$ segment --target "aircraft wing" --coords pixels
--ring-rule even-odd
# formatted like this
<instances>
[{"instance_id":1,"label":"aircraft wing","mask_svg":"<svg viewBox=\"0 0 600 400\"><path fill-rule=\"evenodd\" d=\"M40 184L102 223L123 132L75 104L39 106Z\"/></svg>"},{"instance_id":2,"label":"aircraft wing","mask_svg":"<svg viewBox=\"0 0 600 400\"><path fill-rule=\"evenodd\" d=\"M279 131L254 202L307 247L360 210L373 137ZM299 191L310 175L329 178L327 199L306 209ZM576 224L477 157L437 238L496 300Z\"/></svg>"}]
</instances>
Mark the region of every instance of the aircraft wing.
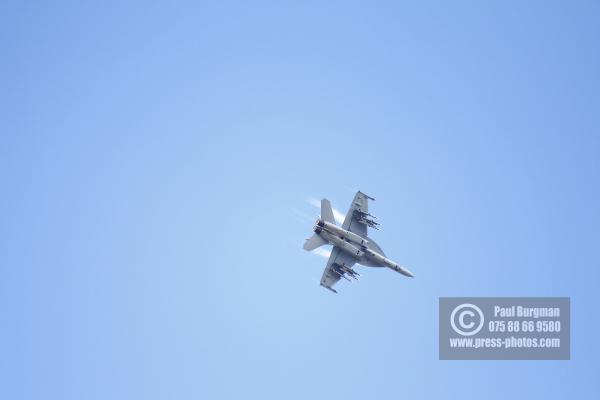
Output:
<instances>
[{"instance_id":1,"label":"aircraft wing","mask_svg":"<svg viewBox=\"0 0 600 400\"><path fill-rule=\"evenodd\" d=\"M352 256L345 252L341 251L339 247L334 246L328 261L321 279L321 285L337 293L335 289L332 288L341 278L345 273L339 269L341 264L351 269L356 262Z\"/></svg>"},{"instance_id":2,"label":"aircraft wing","mask_svg":"<svg viewBox=\"0 0 600 400\"><path fill-rule=\"evenodd\" d=\"M376 229L379 224L372 219L374 217L368 213L368 199L374 200L373 198L359 191L358 190L353 200L343 223L342 228L357 234L363 237L367 237L367 227L370 226Z\"/></svg>"}]
</instances>

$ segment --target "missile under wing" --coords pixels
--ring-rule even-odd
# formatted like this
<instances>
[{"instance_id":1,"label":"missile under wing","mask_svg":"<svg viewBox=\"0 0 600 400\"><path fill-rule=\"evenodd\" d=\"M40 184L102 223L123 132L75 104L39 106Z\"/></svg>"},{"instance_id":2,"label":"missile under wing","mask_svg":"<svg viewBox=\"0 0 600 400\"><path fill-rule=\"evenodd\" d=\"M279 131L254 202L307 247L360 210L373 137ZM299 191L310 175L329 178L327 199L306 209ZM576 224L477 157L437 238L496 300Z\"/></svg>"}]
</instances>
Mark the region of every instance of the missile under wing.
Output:
<instances>
[{"instance_id":1,"label":"missile under wing","mask_svg":"<svg viewBox=\"0 0 600 400\"><path fill-rule=\"evenodd\" d=\"M369 214L368 200L374 200L373 198L359 191L358 190L353 200L343 223L342 228L359 235L363 237L367 237L367 227L372 227L376 229L379 224L373 220L373 216Z\"/></svg>"},{"instance_id":2,"label":"missile under wing","mask_svg":"<svg viewBox=\"0 0 600 400\"><path fill-rule=\"evenodd\" d=\"M344 266L350 269L352 268L356 261L348 253L344 252L343 253L339 247L334 247L329 258L321 279L321 285L335 292L335 290L331 287L340 280L344 274Z\"/></svg>"}]
</instances>

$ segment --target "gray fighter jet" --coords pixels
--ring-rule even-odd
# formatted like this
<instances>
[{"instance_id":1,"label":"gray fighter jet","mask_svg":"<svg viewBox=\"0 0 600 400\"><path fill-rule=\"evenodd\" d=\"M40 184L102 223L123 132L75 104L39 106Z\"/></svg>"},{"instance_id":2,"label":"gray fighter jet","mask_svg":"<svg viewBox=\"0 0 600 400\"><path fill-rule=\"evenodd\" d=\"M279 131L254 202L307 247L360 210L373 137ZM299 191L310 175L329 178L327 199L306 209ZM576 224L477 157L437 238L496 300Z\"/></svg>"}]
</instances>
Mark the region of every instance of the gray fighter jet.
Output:
<instances>
[{"instance_id":1,"label":"gray fighter jet","mask_svg":"<svg viewBox=\"0 0 600 400\"><path fill-rule=\"evenodd\" d=\"M378 229L379 223L375 221L376 217L368 213L368 200L375 200L358 190L343 223L342 227L336 226L331 203L326 199L321 199L321 216L316 222L314 229L315 234L304 243L304 250L311 251L327 243L334 246L322 276L320 285L331 291L337 293L333 286L342 278L350 281L349 277L358 280L359 274L352 268L355 263L371 267L387 267L408 277L414 276L410 271L387 258L382 250L367 234L367 227Z\"/></svg>"}]
</instances>

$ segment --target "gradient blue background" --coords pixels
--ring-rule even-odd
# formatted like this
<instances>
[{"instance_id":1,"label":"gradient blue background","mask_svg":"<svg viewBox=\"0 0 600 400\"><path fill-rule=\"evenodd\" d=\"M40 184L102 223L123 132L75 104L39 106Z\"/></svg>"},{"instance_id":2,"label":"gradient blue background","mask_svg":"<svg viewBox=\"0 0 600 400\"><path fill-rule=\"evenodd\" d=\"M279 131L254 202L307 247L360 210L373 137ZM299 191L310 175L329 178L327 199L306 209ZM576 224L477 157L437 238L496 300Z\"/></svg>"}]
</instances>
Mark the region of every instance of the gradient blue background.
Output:
<instances>
[{"instance_id":1,"label":"gradient blue background","mask_svg":"<svg viewBox=\"0 0 600 400\"><path fill-rule=\"evenodd\" d=\"M142 1L95 4L46 2L4 2L0 16L2 64L0 163L0 397L4 399L419 398L503 399L518 398L592 398L598 396L599 175L600 133L600 5L595 1L461 2L184 2L175 4ZM438 296L570 296L572 300L572 361L438 361ZM373 235L390 257L414 271L413 281L390 271L358 267L363 276L359 284L339 283L337 296L318 286L325 260L300 248L318 212L306 199L327 197L344 213L358 188L378 199L371 207L385 229Z\"/></svg>"}]
</instances>

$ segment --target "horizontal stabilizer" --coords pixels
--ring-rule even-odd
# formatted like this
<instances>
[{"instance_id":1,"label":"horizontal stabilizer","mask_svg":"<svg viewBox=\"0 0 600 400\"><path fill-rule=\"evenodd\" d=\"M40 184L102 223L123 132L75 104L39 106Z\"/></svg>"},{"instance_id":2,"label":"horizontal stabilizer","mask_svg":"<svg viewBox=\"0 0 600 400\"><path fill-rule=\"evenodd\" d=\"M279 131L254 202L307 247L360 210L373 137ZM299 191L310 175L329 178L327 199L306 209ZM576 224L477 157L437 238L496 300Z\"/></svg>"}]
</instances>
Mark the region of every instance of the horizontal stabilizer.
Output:
<instances>
[{"instance_id":1,"label":"horizontal stabilizer","mask_svg":"<svg viewBox=\"0 0 600 400\"><path fill-rule=\"evenodd\" d=\"M327 244L327 241L317 234L314 234L311 238L307 239L303 247L307 251L311 251L323 245Z\"/></svg>"},{"instance_id":2,"label":"horizontal stabilizer","mask_svg":"<svg viewBox=\"0 0 600 400\"><path fill-rule=\"evenodd\" d=\"M330 201L326 199L322 199L321 202L321 217L324 221L329 222L335 225L335 221L333 212L332 207Z\"/></svg>"}]
</instances>

